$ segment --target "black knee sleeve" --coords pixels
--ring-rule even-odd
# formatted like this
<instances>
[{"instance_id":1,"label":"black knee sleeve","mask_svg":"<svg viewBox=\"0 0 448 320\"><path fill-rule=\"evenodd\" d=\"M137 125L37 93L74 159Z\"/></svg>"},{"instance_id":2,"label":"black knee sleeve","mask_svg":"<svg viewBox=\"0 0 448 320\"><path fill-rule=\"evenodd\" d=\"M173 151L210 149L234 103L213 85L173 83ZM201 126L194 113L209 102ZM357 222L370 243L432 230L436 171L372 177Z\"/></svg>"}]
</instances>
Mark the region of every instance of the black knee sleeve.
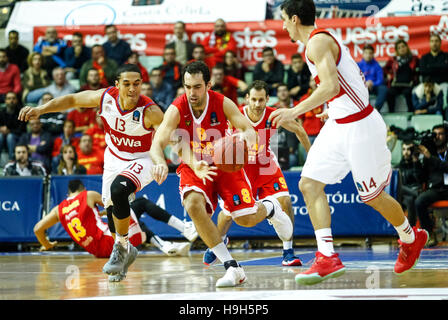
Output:
<instances>
[{"instance_id":1,"label":"black knee sleeve","mask_svg":"<svg viewBox=\"0 0 448 320\"><path fill-rule=\"evenodd\" d=\"M131 203L131 207L138 218L145 212L150 216L155 219L165 223L169 223L168 222L171 217L171 214L170 214L165 210L158 206L156 204L149 200L145 198L142 197L137 199Z\"/></svg>"},{"instance_id":2,"label":"black knee sleeve","mask_svg":"<svg viewBox=\"0 0 448 320\"><path fill-rule=\"evenodd\" d=\"M107 217L109 229L111 233L115 233L115 227L113 219L113 206L108 206L106 210L107 214Z\"/></svg>"},{"instance_id":3,"label":"black knee sleeve","mask_svg":"<svg viewBox=\"0 0 448 320\"><path fill-rule=\"evenodd\" d=\"M113 213L115 217L121 220L130 217L130 207L128 198L130 194L136 191L136 187L130 179L120 175L118 175L114 180L111 185L111 197L113 204Z\"/></svg>"}]
</instances>

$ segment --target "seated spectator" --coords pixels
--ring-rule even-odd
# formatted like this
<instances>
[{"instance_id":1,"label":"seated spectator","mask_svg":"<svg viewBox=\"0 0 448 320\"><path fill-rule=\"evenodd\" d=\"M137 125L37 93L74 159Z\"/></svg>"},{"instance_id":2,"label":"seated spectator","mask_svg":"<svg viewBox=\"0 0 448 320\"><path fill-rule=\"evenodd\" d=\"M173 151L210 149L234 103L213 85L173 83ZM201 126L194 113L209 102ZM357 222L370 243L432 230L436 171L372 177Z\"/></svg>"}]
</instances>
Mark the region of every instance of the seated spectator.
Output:
<instances>
[{"instance_id":1,"label":"seated spectator","mask_svg":"<svg viewBox=\"0 0 448 320\"><path fill-rule=\"evenodd\" d=\"M69 83L66 78L64 69L59 67L53 68L52 77L53 81L49 86L31 91L27 96L27 102L32 103L37 103L42 104L40 101L44 93L48 92L55 98L76 92L76 88Z\"/></svg>"},{"instance_id":2,"label":"seated spectator","mask_svg":"<svg viewBox=\"0 0 448 320\"><path fill-rule=\"evenodd\" d=\"M59 164L55 167L53 169L52 173L56 175L82 175L87 173L86 168L78 163L77 155L75 146L70 145L64 145L61 150L60 159Z\"/></svg>"},{"instance_id":3,"label":"seated spectator","mask_svg":"<svg viewBox=\"0 0 448 320\"><path fill-rule=\"evenodd\" d=\"M133 51L129 57L126 63L137 65L139 67L142 77L142 82L147 82L149 81L149 77L147 69L141 64L139 60L139 56L138 52L134 51Z\"/></svg>"},{"instance_id":4,"label":"seated spectator","mask_svg":"<svg viewBox=\"0 0 448 320\"><path fill-rule=\"evenodd\" d=\"M91 58L91 49L83 44L83 35L79 32L75 32L72 37L71 46L67 47L64 54L64 58L66 65L65 70L67 73L67 79L78 79L82 65Z\"/></svg>"},{"instance_id":5,"label":"seated spectator","mask_svg":"<svg viewBox=\"0 0 448 320\"><path fill-rule=\"evenodd\" d=\"M188 39L188 35L185 31L185 22L179 21L174 24L174 36L173 41L169 42L165 47L173 49L176 53L176 61L180 63L183 67L189 60L193 59L192 53L195 46L195 43L194 43Z\"/></svg>"},{"instance_id":6,"label":"seated spectator","mask_svg":"<svg viewBox=\"0 0 448 320\"><path fill-rule=\"evenodd\" d=\"M291 97L296 100L300 100L301 97L308 92L309 87L309 83L311 75L309 70L301 54L297 53L292 55L290 68L286 71L287 75L287 84Z\"/></svg>"},{"instance_id":7,"label":"seated spectator","mask_svg":"<svg viewBox=\"0 0 448 320\"><path fill-rule=\"evenodd\" d=\"M206 58L209 59L207 64L211 69L215 64L223 62L225 53L230 50L236 52L237 50L237 43L230 31L227 30L226 24L223 19L218 19L215 23L213 32L209 36L205 37L201 43L205 50Z\"/></svg>"},{"instance_id":8,"label":"seated spectator","mask_svg":"<svg viewBox=\"0 0 448 320\"><path fill-rule=\"evenodd\" d=\"M405 41L400 39L395 44L395 56L390 58L387 62L384 68L384 71L387 77L388 90L386 98L390 113L395 111L396 96L400 95L404 95L406 102L408 112L413 112L414 110L412 103L412 89L418 81L417 72L418 62L418 57L414 56Z\"/></svg>"},{"instance_id":9,"label":"seated spectator","mask_svg":"<svg viewBox=\"0 0 448 320\"><path fill-rule=\"evenodd\" d=\"M106 85L100 81L100 75L98 70L94 68L92 68L88 70L87 75L86 82L85 84L81 86L79 91L92 90L96 90L107 87L107 85Z\"/></svg>"},{"instance_id":10,"label":"seated spectator","mask_svg":"<svg viewBox=\"0 0 448 320\"><path fill-rule=\"evenodd\" d=\"M254 68L253 75L253 80L261 80L267 83L269 87L269 96L275 96L277 95L276 91L278 86L283 83L284 75L284 64L275 57L273 49L270 47L265 47L262 52L263 60L257 63Z\"/></svg>"},{"instance_id":11,"label":"seated spectator","mask_svg":"<svg viewBox=\"0 0 448 320\"><path fill-rule=\"evenodd\" d=\"M85 134L80 138L79 146L77 150L78 158L78 163L84 166L87 170L87 175L101 174L103 173L104 159L104 152L99 149L93 148L93 141L90 135Z\"/></svg>"},{"instance_id":12,"label":"seated spectator","mask_svg":"<svg viewBox=\"0 0 448 320\"><path fill-rule=\"evenodd\" d=\"M47 113L40 116L39 118L41 121L43 130L51 134L53 139L63 133L63 127L66 116L63 112L55 112L53 113ZM41 99L42 105L53 99L52 93L44 93Z\"/></svg>"},{"instance_id":13,"label":"seated spectator","mask_svg":"<svg viewBox=\"0 0 448 320\"><path fill-rule=\"evenodd\" d=\"M205 51L204 46L200 44L196 44L193 49L192 55L192 59L187 62L187 64L191 63L195 61L201 61L207 64L208 65L210 69L210 65L206 60L205 55Z\"/></svg>"},{"instance_id":14,"label":"seated spectator","mask_svg":"<svg viewBox=\"0 0 448 320\"><path fill-rule=\"evenodd\" d=\"M442 125L433 126L432 132L435 135L433 139L436 151L432 151L430 146L419 145L418 148L421 154L423 154L423 168L427 175L426 177L427 183L426 190L419 194L415 201L415 207L421 228L424 229L430 233L430 239L429 246L433 246L437 244L438 240L434 231L434 222L432 218L429 214L429 206L436 201L448 199L448 186L446 177L448 173L448 160L447 155L448 151L447 138L447 129Z\"/></svg>"},{"instance_id":15,"label":"seated spectator","mask_svg":"<svg viewBox=\"0 0 448 320\"><path fill-rule=\"evenodd\" d=\"M160 68L155 68L151 70L150 78L150 82L152 86L153 92L153 98L164 111L167 109L174 99L175 91L170 84L164 81L162 77L162 72Z\"/></svg>"},{"instance_id":16,"label":"seated spectator","mask_svg":"<svg viewBox=\"0 0 448 320\"><path fill-rule=\"evenodd\" d=\"M115 25L107 25L105 28L105 33L108 39L103 45L106 57L115 61L118 66L124 64L128 59L132 52L129 43L122 39L118 38L118 31Z\"/></svg>"},{"instance_id":17,"label":"seated spectator","mask_svg":"<svg viewBox=\"0 0 448 320\"><path fill-rule=\"evenodd\" d=\"M80 138L75 135L75 123L71 120L65 120L63 127L63 133L59 136L55 138L53 142L52 159L52 168L56 167L59 162L60 153L62 146L69 144L75 146L73 147L78 148Z\"/></svg>"},{"instance_id":18,"label":"seated spectator","mask_svg":"<svg viewBox=\"0 0 448 320\"><path fill-rule=\"evenodd\" d=\"M306 132L309 137L310 143L313 143L322 128L324 123L321 118L318 118L317 115L321 114L324 110L324 105L321 105L303 114L298 118L302 121L302 125ZM314 78L310 78L309 83L309 88L308 92L304 95L302 97L299 101L299 103L310 97L317 88Z\"/></svg>"},{"instance_id":19,"label":"seated spectator","mask_svg":"<svg viewBox=\"0 0 448 320\"><path fill-rule=\"evenodd\" d=\"M100 79L101 84L106 87L114 85L115 77L115 73L118 67L117 63L112 59L106 58L103 47L100 45L93 45L91 51L91 59L85 62L81 68L79 78L81 86L87 84L87 76L88 70L94 68L99 71Z\"/></svg>"},{"instance_id":20,"label":"seated spectator","mask_svg":"<svg viewBox=\"0 0 448 320\"><path fill-rule=\"evenodd\" d=\"M441 87L433 82L433 81L430 77L426 77L420 84L413 89L412 96L412 101L414 109L414 114L443 114L443 93Z\"/></svg>"},{"instance_id":21,"label":"seated spectator","mask_svg":"<svg viewBox=\"0 0 448 320\"><path fill-rule=\"evenodd\" d=\"M43 164L38 161L31 161L29 158L29 153L27 145L20 145L16 145L14 150L15 160L10 162L5 165L3 172L4 176L46 176L46 170L43 165Z\"/></svg>"},{"instance_id":22,"label":"seated spectator","mask_svg":"<svg viewBox=\"0 0 448 320\"><path fill-rule=\"evenodd\" d=\"M6 93L6 99L5 101L6 107L0 110L0 153L6 148L8 152L9 158L11 161L14 157L14 149L17 142L21 135L26 131L26 127L25 122L18 120L18 116L21 108L17 95L13 92Z\"/></svg>"},{"instance_id":23,"label":"seated spectator","mask_svg":"<svg viewBox=\"0 0 448 320\"><path fill-rule=\"evenodd\" d=\"M37 52L42 54L44 59L43 67L47 72L48 74L52 74L53 69L57 67L64 68L67 66L64 60L64 51L67 46L66 42L58 37L57 30L53 27L48 27L46 30L44 38L43 38L34 45L33 51Z\"/></svg>"},{"instance_id":24,"label":"seated spectator","mask_svg":"<svg viewBox=\"0 0 448 320\"><path fill-rule=\"evenodd\" d=\"M67 116L67 120L71 120L74 122L75 126L75 133L84 133L84 132L95 124L96 120L95 121L96 115L96 109L92 108L83 108L79 107L81 108L75 108L68 113Z\"/></svg>"},{"instance_id":25,"label":"seated spectator","mask_svg":"<svg viewBox=\"0 0 448 320\"><path fill-rule=\"evenodd\" d=\"M175 60L176 56L173 48L166 47L164 48L163 59L164 59L163 64L158 68L161 70L162 74L163 81L169 83L171 87L175 90L182 85L182 81L181 77L182 73L182 68L183 68L181 64Z\"/></svg>"},{"instance_id":26,"label":"seated spectator","mask_svg":"<svg viewBox=\"0 0 448 320\"><path fill-rule=\"evenodd\" d=\"M143 82L141 88L141 94L146 96L152 99L153 99L153 91L152 86L150 82Z\"/></svg>"},{"instance_id":27,"label":"seated spectator","mask_svg":"<svg viewBox=\"0 0 448 320\"><path fill-rule=\"evenodd\" d=\"M278 87L277 98L277 102L273 104L273 107L278 108L283 108L281 107L288 108L292 108L296 105L297 105L298 101L294 99L293 98L290 94L290 93L286 84L280 84Z\"/></svg>"},{"instance_id":28,"label":"seated spectator","mask_svg":"<svg viewBox=\"0 0 448 320\"><path fill-rule=\"evenodd\" d=\"M363 49L363 58L358 64L364 76L366 81L366 85L368 89L370 94L376 95L375 105L374 106L379 112L383 106L386 99L387 91L388 91L387 87L384 83L384 77L382 68L379 64L374 58L374 48L370 45L366 45Z\"/></svg>"},{"instance_id":29,"label":"seated spectator","mask_svg":"<svg viewBox=\"0 0 448 320\"><path fill-rule=\"evenodd\" d=\"M34 90L47 87L52 83L46 70L42 68L43 61L43 57L40 53L32 52L28 58L28 62L29 68L23 73L22 82L23 91L22 94L22 101L31 102L27 100L27 98L29 93L32 92L37 96L35 97L31 96L30 99L32 101L38 101L40 97L38 97L41 91L36 91Z\"/></svg>"},{"instance_id":30,"label":"seated spectator","mask_svg":"<svg viewBox=\"0 0 448 320\"><path fill-rule=\"evenodd\" d=\"M25 72L28 67L27 58L28 60L29 50L19 43L19 35L18 31L14 30L10 30L8 33L8 45L6 48L6 50L9 62L18 66L21 73Z\"/></svg>"},{"instance_id":31,"label":"seated spectator","mask_svg":"<svg viewBox=\"0 0 448 320\"><path fill-rule=\"evenodd\" d=\"M104 126L103 122L101 118L102 117L97 114L96 115L96 120L94 125L85 131L85 134L91 135L93 143L93 148L99 149L103 151L104 152L106 148L106 144L105 137L106 135L104 130Z\"/></svg>"},{"instance_id":32,"label":"seated spectator","mask_svg":"<svg viewBox=\"0 0 448 320\"><path fill-rule=\"evenodd\" d=\"M248 87L246 83L232 76L225 75L224 68L223 64L220 63L215 65L212 69L211 79L212 89L216 91L221 91L224 95L230 99L236 104L238 105L238 89L243 92L247 90Z\"/></svg>"},{"instance_id":33,"label":"seated spectator","mask_svg":"<svg viewBox=\"0 0 448 320\"><path fill-rule=\"evenodd\" d=\"M417 218L415 207L415 200L422 191L425 180L425 173L423 170L422 164L419 160L419 155L418 146L415 145L413 141L407 140L402 143L402 158L397 167L399 170L401 181L401 200L400 202L404 210L406 209L409 222L411 226L416 226Z\"/></svg>"},{"instance_id":34,"label":"seated spectator","mask_svg":"<svg viewBox=\"0 0 448 320\"><path fill-rule=\"evenodd\" d=\"M228 75L236 78L240 80L245 81L245 74L249 71L247 67L242 63L239 61L234 51L227 51L225 54L224 59L224 63L223 61L225 75Z\"/></svg>"},{"instance_id":35,"label":"seated spectator","mask_svg":"<svg viewBox=\"0 0 448 320\"><path fill-rule=\"evenodd\" d=\"M7 92L14 92L19 97L22 91L20 70L17 65L9 63L7 53L5 49L0 49L0 103L4 103Z\"/></svg>"},{"instance_id":36,"label":"seated spectator","mask_svg":"<svg viewBox=\"0 0 448 320\"><path fill-rule=\"evenodd\" d=\"M53 146L53 140L50 134L42 130L42 125L40 119L31 119L28 123L30 130L22 134L17 144L27 144L29 153L31 160L36 160L44 164L44 165L47 170L50 169L51 163L51 154Z\"/></svg>"},{"instance_id":37,"label":"seated spectator","mask_svg":"<svg viewBox=\"0 0 448 320\"><path fill-rule=\"evenodd\" d=\"M441 46L442 42L440 36L437 34L431 34L429 41L430 51L422 56L419 62L419 73L423 78L430 77L434 82L440 86L444 94L444 105L448 97L447 93L448 87L448 53L441 50Z\"/></svg>"}]
</instances>

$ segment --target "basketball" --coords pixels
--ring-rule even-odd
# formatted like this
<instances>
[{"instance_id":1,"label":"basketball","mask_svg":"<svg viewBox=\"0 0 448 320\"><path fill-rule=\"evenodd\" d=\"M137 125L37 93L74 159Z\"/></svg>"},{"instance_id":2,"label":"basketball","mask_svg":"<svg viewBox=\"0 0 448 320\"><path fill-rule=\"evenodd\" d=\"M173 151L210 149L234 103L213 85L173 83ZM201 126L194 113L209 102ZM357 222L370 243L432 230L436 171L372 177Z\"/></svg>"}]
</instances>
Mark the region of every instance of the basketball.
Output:
<instances>
[{"instance_id":1,"label":"basketball","mask_svg":"<svg viewBox=\"0 0 448 320\"><path fill-rule=\"evenodd\" d=\"M228 172L234 172L240 170L247 163L248 159L248 151L247 146L245 141L241 141L236 135L230 135L222 138L214 142L213 155L213 160L217 168L223 171Z\"/></svg>"}]
</instances>

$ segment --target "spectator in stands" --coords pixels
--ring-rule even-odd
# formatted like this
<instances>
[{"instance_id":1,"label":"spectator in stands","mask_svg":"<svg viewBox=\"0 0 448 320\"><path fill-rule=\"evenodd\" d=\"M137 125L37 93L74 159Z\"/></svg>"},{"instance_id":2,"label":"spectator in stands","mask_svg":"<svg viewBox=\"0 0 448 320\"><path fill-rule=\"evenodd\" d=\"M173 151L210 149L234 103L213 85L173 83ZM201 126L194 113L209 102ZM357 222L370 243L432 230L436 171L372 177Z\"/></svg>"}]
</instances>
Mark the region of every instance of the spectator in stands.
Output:
<instances>
[{"instance_id":1,"label":"spectator in stands","mask_svg":"<svg viewBox=\"0 0 448 320\"><path fill-rule=\"evenodd\" d=\"M29 152L28 148L26 144L20 145L16 145L14 150L15 160L10 162L6 164L3 172L4 176L46 176L46 170L43 165L43 164L38 161L30 161L29 156Z\"/></svg>"},{"instance_id":2,"label":"spectator in stands","mask_svg":"<svg viewBox=\"0 0 448 320\"><path fill-rule=\"evenodd\" d=\"M307 112L299 117L302 123L302 125L306 132L309 138L311 144L313 143L322 128L324 123L321 118L316 116L320 114L324 111L324 105L315 108ZM309 87L308 92L304 95L302 97L299 101L299 103L306 99L310 97L317 88L314 78L310 78L309 83Z\"/></svg>"},{"instance_id":3,"label":"spectator in stands","mask_svg":"<svg viewBox=\"0 0 448 320\"><path fill-rule=\"evenodd\" d=\"M162 72L163 81L169 83L174 90L175 90L182 85L182 81L181 76L183 67L180 63L175 60L176 57L175 50L172 48L165 47L163 55L163 64L159 67Z\"/></svg>"},{"instance_id":4,"label":"spectator in stands","mask_svg":"<svg viewBox=\"0 0 448 320\"><path fill-rule=\"evenodd\" d=\"M93 144L93 148L99 149L103 151L104 152L106 148L105 136L104 125L100 115L96 114L95 120L96 120L94 125L88 129L86 130L85 134L89 134L92 138Z\"/></svg>"},{"instance_id":5,"label":"spectator in stands","mask_svg":"<svg viewBox=\"0 0 448 320\"><path fill-rule=\"evenodd\" d=\"M397 167L399 170L401 181L401 204L403 209L407 209L407 216L411 226L416 226L417 218L415 207L415 200L422 191L426 176L423 170L422 164L419 160L419 155L418 146L415 145L413 141L407 140L403 142L402 149L402 158Z\"/></svg>"},{"instance_id":6,"label":"spectator in stands","mask_svg":"<svg viewBox=\"0 0 448 320\"><path fill-rule=\"evenodd\" d=\"M224 70L226 75L232 76L243 81L245 81L245 74L249 71L247 67L239 61L237 57L235 52L230 50L225 53L224 60Z\"/></svg>"},{"instance_id":7,"label":"spectator in stands","mask_svg":"<svg viewBox=\"0 0 448 320\"><path fill-rule=\"evenodd\" d=\"M242 92L246 91L248 86L245 82L234 77L233 76L225 75L224 68L223 64L219 63L212 68L211 81L212 86L212 90L218 91L222 91L223 94L230 99L236 104L238 105L238 88Z\"/></svg>"},{"instance_id":8,"label":"spectator in stands","mask_svg":"<svg viewBox=\"0 0 448 320\"><path fill-rule=\"evenodd\" d=\"M257 63L254 68L253 75L253 80L260 80L264 81L268 84L270 96L275 96L277 95L276 91L278 86L283 83L284 75L284 66L282 62L277 59L274 54L274 50L270 47L265 47L262 52L263 60Z\"/></svg>"},{"instance_id":9,"label":"spectator in stands","mask_svg":"<svg viewBox=\"0 0 448 320\"><path fill-rule=\"evenodd\" d=\"M405 98L407 106L407 111L412 112L414 111L412 103L412 88L417 84L418 80L417 68L419 62L418 57L412 54L408 45L404 40L400 39L395 44L395 56L389 59L384 67L384 71L387 77L388 90L386 98L390 113L395 111L396 96L403 95Z\"/></svg>"},{"instance_id":10,"label":"spectator in stands","mask_svg":"<svg viewBox=\"0 0 448 320\"><path fill-rule=\"evenodd\" d=\"M425 146L421 144L418 146L419 152L423 154L423 167L427 175L427 183L426 190L419 194L415 201L415 206L418 218L419 218L421 227L430 233L430 245L436 245L438 241L434 231L434 222L430 217L428 209L431 204L437 201L448 199L448 184L447 180L448 168L447 153L448 155L447 136L447 129L442 125L435 125L432 130L433 134L435 135L433 139L436 151L430 151L430 147Z\"/></svg>"},{"instance_id":11,"label":"spectator in stands","mask_svg":"<svg viewBox=\"0 0 448 320\"><path fill-rule=\"evenodd\" d=\"M128 59L132 52L129 43L122 39L118 38L118 31L115 25L107 25L105 28L105 33L108 39L103 45L106 57L114 60L117 64L119 66L125 63Z\"/></svg>"},{"instance_id":12,"label":"spectator in stands","mask_svg":"<svg viewBox=\"0 0 448 320\"><path fill-rule=\"evenodd\" d=\"M19 35L18 31L14 30L10 30L8 33L8 45L6 48L7 55L10 63L15 64L19 67L20 72L23 73L28 67L27 59L29 54L29 50L25 47L19 43Z\"/></svg>"},{"instance_id":13,"label":"spectator in stands","mask_svg":"<svg viewBox=\"0 0 448 320\"><path fill-rule=\"evenodd\" d=\"M388 89L384 82L384 73L382 68L378 62L374 58L374 50L373 46L369 45L365 45L363 49L363 58L358 64L364 76L366 81L366 85L369 91L369 94L373 94L376 95L375 105L374 105L377 110L380 111L386 101L386 97Z\"/></svg>"},{"instance_id":14,"label":"spectator in stands","mask_svg":"<svg viewBox=\"0 0 448 320\"><path fill-rule=\"evenodd\" d=\"M311 75L309 70L301 54L297 53L292 55L290 68L286 71L287 77L287 84L291 97L296 100L300 100L301 97L308 92L309 87L309 83Z\"/></svg>"},{"instance_id":15,"label":"spectator in stands","mask_svg":"<svg viewBox=\"0 0 448 320\"><path fill-rule=\"evenodd\" d=\"M66 65L67 79L79 79L80 71L83 64L91 58L91 49L83 44L83 36L80 32L76 32L72 34L71 46L67 47L64 54L64 58Z\"/></svg>"},{"instance_id":16,"label":"spectator in stands","mask_svg":"<svg viewBox=\"0 0 448 320\"><path fill-rule=\"evenodd\" d=\"M147 82L149 81L149 77L147 69L140 63L139 58L139 53L135 51L133 51L129 57L126 63L133 64L137 65L139 67L142 77L142 82Z\"/></svg>"},{"instance_id":17,"label":"spectator in stands","mask_svg":"<svg viewBox=\"0 0 448 320\"><path fill-rule=\"evenodd\" d=\"M146 96L152 99L153 94L153 90L152 86L150 82L143 82L142 85L141 90L141 94Z\"/></svg>"},{"instance_id":18,"label":"spectator in stands","mask_svg":"<svg viewBox=\"0 0 448 320\"><path fill-rule=\"evenodd\" d=\"M81 68L79 80L81 86L87 83L87 74L89 69L94 68L98 70L100 77L100 81L102 85L106 87L109 86L114 85L115 73L118 67L117 63L113 59L109 59L105 57L105 53L103 47L100 45L93 45L91 51L91 59L85 62Z\"/></svg>"},{"instance_id":19,"label":"spectator in stands","mask_svg":"<svg viewBox=\"0 0 448 320\"><path fill-rule=\"evenodd\" d=\"M29 68L23 73L22 82L23 91L22 94L22 100L27 102L31 102L33 101L37 102L40 98L42 91L37 91L37 89L45 88L49 86L51 82L48 74L46 70L42 68L43 61L43 57L40 53L36 52L32 52L28 58L28 62ZM29 100L27 99L29 94L30 94Z\"/></svg>"},{"instance_id":20,"label":"spectator in stands","mask_svg":"<svg viewBox=\"0 0 448 320\"><path fill-rule=\"evenodd\" d=\"M39 118L41 121L43 130L51 134L53 140L55 138L63 133L63 127L66 116L65 113L59 112L49 113L40 116ZM53 99L52 93L44 93L41 99L42 105Z\"/></svg>"},{"instance_id":21,"label":"spectator in stands","mask_svg":"<svg viewBox=\"0 0 448 320\"><path fill-rule=\"evenodd\" d=\"M412 98L413 105L414 109L414 114L443 114L443 93L441 88L438 84L434 83L431 77L428 76L424 78L423 83L421 83L413 89Z\"/></svg>"},{"instance_id":22,"label":"spectator in stands","mask_svg":"<svg viewBox=\"0 0 448 320\"><path fill-rule=\"evenodd\" d=\"M7 92L14 92L18 96L20 96L22 90L21 81L21 77L19 68L14 64L9 63L7 53L5 49L0 49L0 103L4 103Z\"/></svg>"},{"instance_id":23,"label":"spectator in stands","mask_svg":"<svg viewBox=\"0 0 448 320\"><path fill-rule=\"evenodd\" d=\"M204 46L200 44L196 44L194 48L193 49L192 55L192 59L187 62L188 63L190 63L196 61L202 61L208 65L208 64L205 60L205 50Z\"/></svg>"},{"instance_id":24,"label":"spectator in stands","mask_svg":"<svg viewBox=\"0 0 448 320\"><path fill-rule=\"evenodd\" d=\"M57 30L53 27L47 27L44 38L37 42L34 47L32 51L38 52L42 54L44 59L43 68L48 72L46 73L51 74L54 68L58 67L65 68L66 64L64 60L64 52L67 46L66 42L58 37Z\"/></svg>"},{"instance_id":25,"label":"spectator in stands","mask_svg":"<svg viewBox=\"0 0 448 320\"><path fill-rule=\"evenodd\" d=\"M441 50L441 37L437 34L430 34L430 52L422 56L419 65L419 71L420 75L424 78L428 76L437 84L441 86L441 88L444 93L444 97L443 102L447 101L448 79L448 53Z\"/></svg>"},{"instance_id":26,"label":"spectator in stands","mask_svg":"<svg viewBox=\"0 0 448 320\"><path fill-rule=\"evenodd\" d=\"M51 154L53 146L53 140L50 133L43 131L42 126L40 119L33 119L28 122L29 129L28 132L23 133L18 141L18 144L27 144L29 153L31 160L36 160L44 164L47 170L51 167Z\"/></svg>"},{"instance_id":27,"label":"spectator in stands","mask_svg":"<svg viewBox=\"0 0 448 320\"><path fill-rule=\"evenodd\" d=\"M86 168L78 163L78 158L76 150L74 146L67 144L61 148L60 160L58 166L54 167L52 173L56 175L82 175L87 173Z\"/></svg>"},{"instance_id":28,"label":"spectator in stands","mask_svg":"<svg viewBox=\"0 0 448 320\"><path fill-rule=\"evenodd\" d=\"M59 160L60 153L62 146L69 144L75 146L73 147L78 148L79 144L80 137L75 136L75 123L71 120L65 120L63 126L63 133L59 136L55 138L53 142L52 159L52 168L57 167Z\"/></svg>"},{"instance_id":29,"label":"spectator in stands","mask_svg":"<svg viewBox=\"0 0 448 320\"><path fill-rule=\"evenodd\" d=\"M278 108L284 107L287 108L291 108L295 106L295 105L299 102L291 97L291 95L287 85L282 83L278 87L277 97L278 99L276 103L274 103L273 107Z\"/></svg>"},{"instance_id":30,"label":"spectator in stands","mask_svg":"<svg viewBox=\"0 0 448 320\"><path fill-rule=\"evenodd\" d=\"M74 122L75 126L75 133L84 133L88 128L93 127L96 121L95 119L96 117L96 108L86 108L78 107L80 108L75 108L68 113L67 116L67 120L71 120Z\"/></svg>"},{"instance_id":31,"label":"spectator in stands","mask_svg":"<svg viewBox=\"0 0 448 320\"><path fill-rule=\"evenodd\" d=\"M237 45L236 41L232 35L227 29L225 21L222 19L218 19L215 23L213 32L209 36L205 37L201 44L204 46L206 56L209 60L207 64L211 69L216 63L223 63L225 53L230 50L236 52L237 50Z\"/></svg>"},{"instance_id":32,"label":"spectator in stands","mask_svg":"<svg viewBox=\"0 0 448 320\"><path fill-rule=\"evenodd\" d=\"M79 147L77 151L78 157L78 163L84 166L87 170L87 175L101 174L103 173L104 157L104 153L102 150L93 148L93 141L91 135L84 134L81 138L79 143Z\"/></svg>"},{"instance_id":33,"label":"spectator in stands","mask_svg":"<svg viewBox=\"0 0 448 320\"><path fill-rule=\"evenodd\" d=\"M92 68L87 71L86 83L80 87L80 91L91 90L96 90L107 87L107 85L106 85L100 81L100 75L98 70L94 68Z\"/></svg>"},{"instance_id":34,"label":"spectator in stands","mask_svg":"<svg viewBox=\"0 0 448 320\"><path fill-rule=\"evenodd\" d=\"M44 89L42 96L44 92L48 92L52 94L54 98L55 98L69 94L74 93L78 90L67 81L65 71L62 67L57 67L53 69L52 76L53 80L52 84Z\"/></svg>"},{"instance_id":35,"label":"spectator in stands","mask_svg":"<svg viewBox=\"0 0 448 320\"><path fill-rule=\"evenodd\" d=\"M176 53L175 60L183 66L190 60L193 59L192 53L196 44L189 40L187 33L185 31L185 22L179 21L174 24L174 39L166 45L166 48L174 49L175 53Z\"/></svg>"},{"instance_id":36,"label":"spectator in stands","mask_svg":"<svg viewBox=\"0 0 448 320\"><path fill-rule=\"evenodd\" d=\"M161 108L165 111L169 106L173 100L175 95L175 91L169 83L164 81L162 77L162 72L160 68L155 68L151 70L150 78L150 82L152 86L153 92L153 96L155 100Z\"/></svg>"},{"instance_id":37,"label":"spectator in stands","mask_svg":"<svg viewBox=\"0 0 448 320\"><path fill-rule=\"evenodd\" d=\"M24 122L18 120L18 116L20 111L21 106L18 99L16 93L12 92L8 92L6 95L5 104L5 108L0 109L0 153L6 148L8 152L9 159L12 160L14 157L14 149L17 142L20 137L26 130L26 126Z\"/></svg>"}]
</instances>

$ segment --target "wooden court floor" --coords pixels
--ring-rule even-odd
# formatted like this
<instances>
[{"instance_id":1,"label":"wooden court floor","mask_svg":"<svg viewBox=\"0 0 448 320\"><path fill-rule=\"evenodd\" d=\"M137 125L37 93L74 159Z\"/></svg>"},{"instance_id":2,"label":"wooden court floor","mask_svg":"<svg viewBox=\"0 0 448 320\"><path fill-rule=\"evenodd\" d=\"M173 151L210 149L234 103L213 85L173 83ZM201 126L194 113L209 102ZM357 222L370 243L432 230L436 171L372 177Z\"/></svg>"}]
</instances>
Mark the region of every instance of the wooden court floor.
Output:
<instances>
[{"instance_id":1,"label":"wooden court floor","mask_svg":"<svg viewBox=\"0 0 448 320\"><path fill-rule=\"evenodd\" d=\"M448 247L442 246L424 250L417 266L406 274L398 276L393 273L393 267L398 251L396 246L385 244L368 247L342 247L337 250L348 271L342 276L313 286L302 286L295 283L294 276L310 266L314 257L314 247L302 247L294 249L304 263L303 267L281 267L281 249L232 249L231 253L244 267L249 282L234 288L215 288L215 281L225 273L222 265L207 267L202 264L202 250L192 250L189 257L169 257L158 251L152 250L141 250L136 261L131 267L125 280L119 283L110 283L101 270L107 259L98 259L84 252L58 251L41 253L37 252L14 252L0 253L0 300L54 300L69 299L196 300L217 300L238 299L253 300L362 299L448 299Z\"/></svg>"}]
</instances>

